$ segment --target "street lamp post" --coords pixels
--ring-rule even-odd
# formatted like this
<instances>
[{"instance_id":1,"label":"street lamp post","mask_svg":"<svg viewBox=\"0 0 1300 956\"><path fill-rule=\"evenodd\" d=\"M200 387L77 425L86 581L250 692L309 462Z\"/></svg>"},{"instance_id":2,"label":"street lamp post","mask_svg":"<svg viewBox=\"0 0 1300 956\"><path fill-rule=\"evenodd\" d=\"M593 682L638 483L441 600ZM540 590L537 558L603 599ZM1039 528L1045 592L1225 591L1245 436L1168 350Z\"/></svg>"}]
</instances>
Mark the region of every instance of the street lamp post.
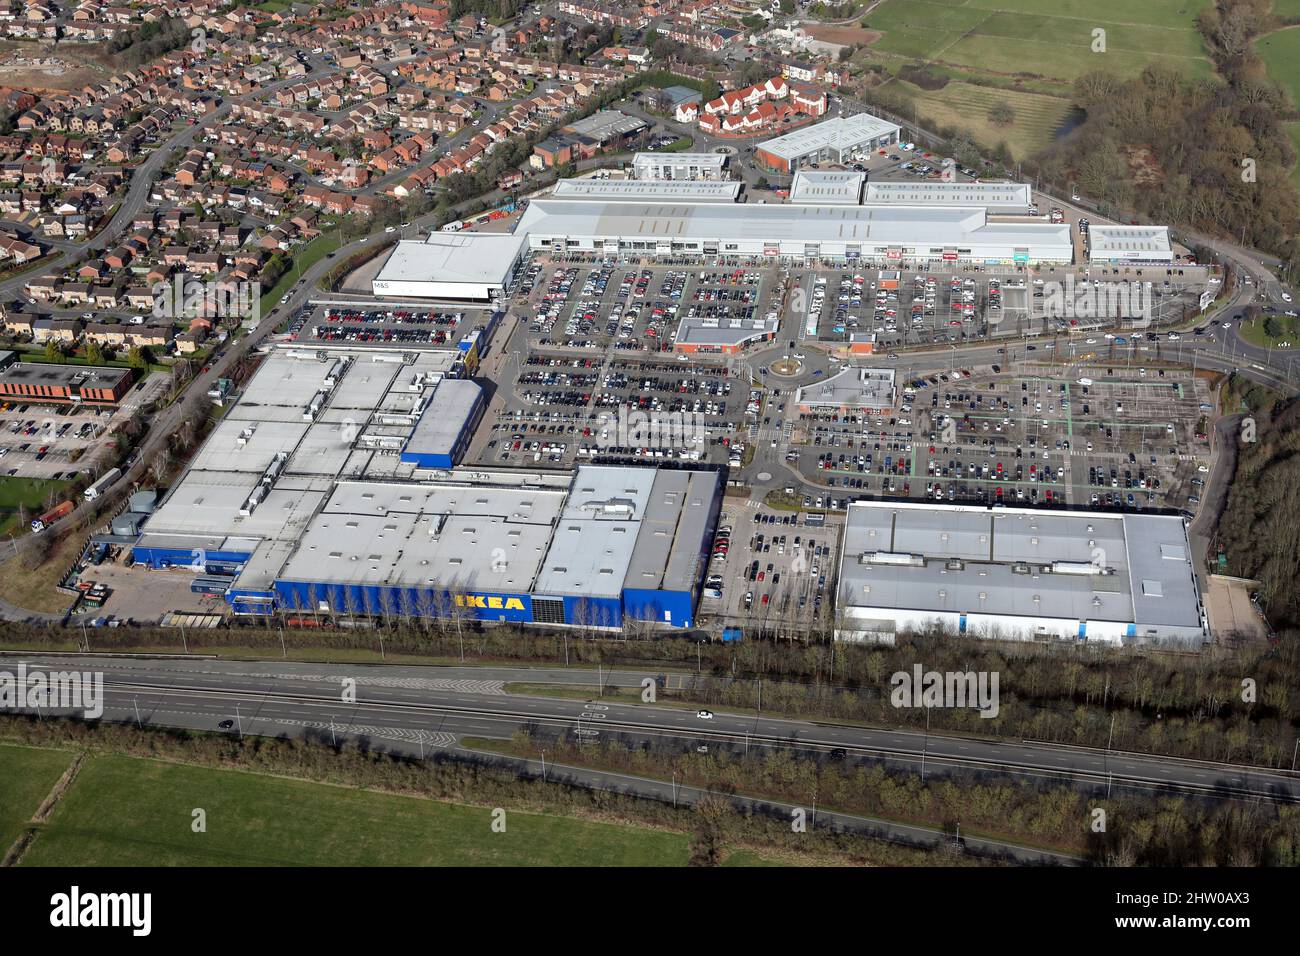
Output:
<instances>
[{"instance_id":1,"label":"street lamp post","mask_svg":"<svg viewBox=\"0 0 1300 956\"><path fill-rule=\"evenodd\" d=\"M928 755L928 736L930 716L930 709L927 704L926 711L926 731L923 744L923 755L921 771L921 780L925 781L926 763Z\"/></svg>"}]
</instances>

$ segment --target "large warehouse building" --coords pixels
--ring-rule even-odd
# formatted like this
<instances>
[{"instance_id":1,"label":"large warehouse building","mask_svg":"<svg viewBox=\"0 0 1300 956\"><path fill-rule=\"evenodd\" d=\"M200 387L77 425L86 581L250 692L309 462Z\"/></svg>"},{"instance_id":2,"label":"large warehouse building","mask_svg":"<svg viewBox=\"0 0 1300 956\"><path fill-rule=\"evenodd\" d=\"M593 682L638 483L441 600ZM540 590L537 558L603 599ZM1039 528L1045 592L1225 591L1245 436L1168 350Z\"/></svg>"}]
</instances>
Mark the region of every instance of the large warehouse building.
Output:
<instances>
[{"instance_id":1,"label":"large warehouse building","mask_svg":"<svg viewBox=\"0 0 1300 956\"><path fill-rule=\"evenodd\" d=\"M737 181L683 181L677 182L629 180L567 179L557 183L551 195L557 199L573 199L603 201L666 202L701 202L736 203L743 183Z\"/></svg>"},{"instance_id":2,"label":"large warehouse building","mask_svg":"<svg viewBox=\"0 0 1300 956\"><path fill-rule=\"evenodd\" d=\"M1184 519L1175 515L1086 513L1066 511L859 500L849 506L843 542L837 601L840 639L892 643L898 632L940 627L950 633L997 639L1053 638L1119 644L1146 642L1196 647L1208 639L1208 623L1195 575Z\"/></svg>"},{"instance_id":3,"label":"large warehouse building","mask_svg":"<svg viewBox=\"0 0 1300 956\"><path fill-rule=\"evenodd\" d=\"M1031 185L1000 182L873 182L866 185L865 203L870 204L912 206L959 207L977 207L986 209L991 215L1028 216L1032 202Z\"/></svg>"},{"instance_id":4,"label":"large warehouse building","mask_svg":"<svg viewBox=\"0 0 1300 956\"><path fill-rule=\"evenodd\" d=\"M875 150L898 143L901 129L898 125L866 113L860 113L853 116L832 119L800 128L784 135L762 142L755 150L755 159L777 171L790 173L807 164L826 162L844 163Z\"/></svg>"},{"instance_id":5,"label":"large warehouse building","mask_svg":"<svg viewBox=\"0 0 1300 956\"><path fill-rule=\"evenodd\" d=\"M739 182L565 180L552 195L532 200L511 234L435 233L425 241L400 241L372 284L375 295L490 301L508 289L522 262L532 253L582 253L601 256L739 256L799 262L818 259L892 268L918 268L939 262L983 265L1066 265L1075 261L1071 225L1026 216L1031 196L1028 185L1000 183L864 183L860 173L802 171L795 178L789 203L738 203ZM1092 226L1090 256L1091 262L1168 263L1173 257L1167 227Z\"/></svg>"},{"instance_id":6,"label":"large warehouse building","mask_svg":"<svg viewBox=\"0 0 1300 956\"><path fill-rule=\"evenodd\" d=\"M1174 260L1174 252L1167 227L1138 225L1095 225L1090 228L1088 235L1090 262L1101 264L1137 264L1170 265Z\"/></svg>"},{"instance_id":7,"label":"large warehouse building","mask_svg":"<svg viewBox=\"0 0 1300 956\"><path fill-rule=\"evenodd\" d=\"M726 178L726 167L729 157L723 153L709 153L637 152L633 159L633 174L636 180L688 181L711 180L721 180Z\"/></svg>"},{"instance_id":8,"label":"large warehouse building","mask_svg":"<svg viewBox=\"0 0 1300 956\"><path fill-rule=\"evenodd\" d=\"M671 627L691 627L721 503L721 482L716 471L583 466L572 472L503 472L447 468L483 400L473 384L455 378L455 351L338 350L289 346L274 349L150 518L134 548L135 562L144 568L183 567L229 579L226 599L239 614L418 615L617 629L633 619Z\"/></svg>"},{"instance_id":9,"label":"large warehouse building","mask_svg":"<svg viewBox=\"0 0 1300 956\"><path fill-rule=\"evenodd\" d=\"M788 201L793 204L820 205L861 205L863 185L866 180L866 173L850 171L823 171L801 170L794 174L789 191Z\"/></svg>"},{"instance_id":10,"label":"large warehouse building","mask_svg":"<svg viewBox=\"0 0 1300 956\"><path fill-rule=\"evenodd\" d=\"M431 298L443 300L487 301L500 297L511 284L525 250L523 234L453 233L434 232L424 240L404 240L398 242L372 283L372 291L376 296Z\"/></svg>"},{"instance_id":11,"label":"large warehouse building","mask_svg":"<svg viewBox=\"0 0 1300 956\"><path fill-rule=\"evenodd\" d=\"M734 204L662 200L589 201L574 199L539 199L532 202L517 227L516 235L526 234L529 247L536 251L655 255L731 255L796 259L859 259L901 266L911 261L975 261L985 263L1071 263L1073 251L1069 225L992 219L982 207L945 208L897 206Z\"/></svg>"}]
</instances>

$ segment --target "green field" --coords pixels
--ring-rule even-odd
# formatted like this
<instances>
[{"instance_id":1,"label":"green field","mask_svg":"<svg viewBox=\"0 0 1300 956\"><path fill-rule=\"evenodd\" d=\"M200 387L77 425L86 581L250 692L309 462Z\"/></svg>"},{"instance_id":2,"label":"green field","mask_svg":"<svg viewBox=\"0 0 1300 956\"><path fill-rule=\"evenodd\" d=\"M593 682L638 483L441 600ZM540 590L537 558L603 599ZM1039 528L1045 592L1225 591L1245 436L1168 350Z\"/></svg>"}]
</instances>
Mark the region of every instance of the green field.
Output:
<instances>
[{"instance_id":1,"label":"green field","mask_svg":"<svg viewBox=\"0 0 1300 956\"><path fill-rule=\"evenodd\" d=\"M1271 77L1287 91L1293 105L1300 106L1300 27L1292 27L1276 31L1261 38L1255 44L1256 51L1263 61ZM1288 123L1285 128L1293 144L1300 154L1300 123ZM1300 188L1300 162L1292 170L1290 179ZM1295 0L1290 6L1294 8L1294 14L1300 17L1300 0ZM1286 4L1274 4L1276 9Z\"/></svg>"},{"instance_id":2,"label":"green field","mask_svg":"<svg viewBox=\"0 0 1300 956\"><path fill-rule=\"evenodd\" d=\"M1298 156L1300 156L1300 122L1285 123L1283 127L1289 137L1296 151ZM1290 178L1293 184L1300 189L1300 162L1291 170Z\"/></svg>"},{"instance_id":3,"label":"green field","mask_svg":"<svg viewBox=\"0 0 1300 956\"><path fill-rule=\"evenodd\" d=\"M1063 0L967 0L957 3L928 0L888 0L865 19L870 28L885 33L872 49L991 74L1030 74L1067 83L1089 69L1104 68L1123 75L1134 75L1151 62L1161 61L1197 76L1208 75L1212 69L1195 28L1195 16L1209 0L1163 0L1138 6L1113 0L1095 4ZM1102 53L1092 51L1094 29L1105 29L1106 51Z\"/></svg>"},{"instance_id":4,"label":"green field","mask_svg":"<svg viewBox=\"0 0 1300 956\"><path fill-rule=\"evenodd\" d=\"M66 751L44 750L0 744L0 857L8 849L73 760L73 753Z\"/></svg>"},{"instance_id":5,"label":"green field","mask_svg":"<svg viewBox=\"0 0 1300 956\"><path fill-rule=\"evenodd\" d=\"M1024 156L1046 144L1068 107L1060 98L1068 95L1075 78L1090 70L1103 69L1124 77L1136 75L1151 63L1164 63L1192 77L1208 77L1214 72L1195 27L1195 16L1210 0L1161 0L1139 5L1113 0L1095 3L1072 0L887 0L863 20L866 26L884 34L869 50L895 70L904 61L922 61L959 82L938 91L922 93L896 79L891 86L912 94L923 104L922 114L938 122L967 126L987 146L1006 138L1016 156ZM1026 129L1005 131L987 128L983 114L1001 93L991 89L980 95L983 82L1005 86L1014 82L1023 88L1010 91L1020 99L1011 102L1028 121ZM1093 52L1093 30L1105 29L1106 52Z\"/></svg>"},{"instance_id":6,"label":"green field","mask_svg":"<svg viewBox=\"0 0 1300 956\"><path fill-rule=\"evenodd\" d=\"M93 756L84 764L76 780L24 857L23 866L301 865L548 866L608 865L641 866L685 865L689 855L687 834L512 811L506 815L506 833L493 832L490 809L337 787L228 770L211 769L122 756ZM207 833L192 833L192 813L198 807L206 812ZM6 754L0 752L0 796L12 774ZM15 811L30 815L36 804Z\"/></svg>"},{"instance_id":7,"label":"green field","mask_svg":"<svg viewBox=\"0 0 1300 956\"><path fill-rule=\"evenodd\" d=\"M1255 46L1271 77L1288 91L1293 104L1300 105L1300 27L1291 27L1268 34L1257 41Z\"/></svg>"},{"instance_id":8,"label":"green field","mask_svg":"<svg viewBox=\"0 0 1300 956\"><path fill-rule=\"evenodd\" d=\"M926 91L904 81L895 81L895 86L907 92L918 104L922 115L940 125L950 125L970 130L980 142L992 146L1005 140L1014 156L1022 158L1031 155L1048 144L1055 132L1065 121L1070 111L1070 103L1063 98L1014 91L994 89L960 82L950 83L939 91ZM998 127L988 121L987 114L991 106L1003 101L1009 103L1016 113L1015 123L1006 127Z\"/></svg>"},{"instance_id":9,"label":"green field","mask_svg":"<svg viewBox=\"0 0 1300 956\"><path fill-rule=\"evenodd\" d=\"M47 509L46 503L51 492L59 493L71 483L64 481L22 478L15 476L2 476L0 480L0 536L28 530L20 526L19 507L27 508L28 520L41 514ZM55 503L62 497L56 494Z\"/></svg>"}]
</instances>

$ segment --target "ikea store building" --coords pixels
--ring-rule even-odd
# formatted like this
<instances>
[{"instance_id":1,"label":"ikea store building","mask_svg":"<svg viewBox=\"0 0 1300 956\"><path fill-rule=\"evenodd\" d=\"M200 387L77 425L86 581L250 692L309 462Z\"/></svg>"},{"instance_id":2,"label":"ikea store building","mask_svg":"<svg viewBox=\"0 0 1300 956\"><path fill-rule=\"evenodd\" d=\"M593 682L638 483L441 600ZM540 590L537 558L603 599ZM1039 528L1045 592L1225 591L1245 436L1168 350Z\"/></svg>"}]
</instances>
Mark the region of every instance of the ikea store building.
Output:
<instances>
[{"instance_id":1,"label":"ikea store building","mask_svg":"<svg viewBox=\"0 0 1300 956\"><path fill-rule=\"evenodd\" d=\"M237 615L322 614L337 616L422 616L615 629L634 619L673 628L692 626L723 497L717 471L593 466L554 472L479 470L454 467L441 451L457 448L480 403L453 375L457 358L449 352L289 347L274 349L143 528L133 552L136 563L147 568L181 567L230 581L224 597ZM451 388L447 402L434 400Z\"/></svg>"}]
</instances>

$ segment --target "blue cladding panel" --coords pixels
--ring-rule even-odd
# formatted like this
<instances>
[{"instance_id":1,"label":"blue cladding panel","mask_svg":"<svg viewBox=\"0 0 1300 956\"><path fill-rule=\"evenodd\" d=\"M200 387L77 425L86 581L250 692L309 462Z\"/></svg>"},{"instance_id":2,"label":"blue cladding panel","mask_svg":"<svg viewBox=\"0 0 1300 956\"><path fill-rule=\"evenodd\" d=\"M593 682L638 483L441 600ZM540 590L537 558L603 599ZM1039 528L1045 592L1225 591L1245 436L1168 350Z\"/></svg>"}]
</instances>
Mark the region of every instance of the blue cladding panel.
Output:
<instances>
[{"instance_id":1,"label":"blue cladding panel","mask_svg":"<svg viewBox=\"0 0 1300 956\"><path fill-rule=\"evenodd\" d=\"M436 617L449 616L455 600L451 592L365 585L315 584L308 582L280 580L274 584L280 608L287 610L315 611L321 602L326 602L331 613ZM467 617L484 621L532 622L533 615L530 595L495 593L475 594L460 595L465 604Z\"/></svg>"},{"instance_id":2,"label":"blue cladding panel","mask_svg":"<svg viewBox=\"0 0 1300 956\"><path fill-rule=\"evenodd\" d=\"M422 414L419 422L400 453L400 459L403 463L414 464L419 467L448 469L454 467L463 455L485 407L483 391L478 388L470 406L459 423L456 435L449 446L444 446L441 440L431 442L422 432L421 428L426 416L430 416L430 421L450 413L445 404L438 401L438 393L435 389L434 398Z\"/></svg>"},{"instance_id":3,"label":"blue cladding panel","mask_svg":"<svg viewBox=\"0 0 1300 956\"><path fill-rule=\"evenodd\" d=\"M205 551L198 549L157 548L136 546L132 552L135 563L154 569L173 567L192 567L198 562L234 565L241 565L249 560L252 552L218 551Z\"/></svg>"},{"instance_id":4,"label":"blue cladding panel","mask_svg":"<svg viewBox=\"0 0 1300 956\"><path fill-rule=\"evenodd\" d=\"M421 468L451 469L456 465L452 455L433 453L401 452L401 461L406 464L413 464Z\"/></svg>"},{"instance_id":5,"label":"blue cladding panel","mask_svg":"<svg viewBox=\"0 0 1300 956\"><path fill-rule=\"evenodd\" d=\"M694 626L693 612L694 604L694 596L691 592L636 589L625 589L623 596L623 603L629 618L654 621L660 623L683 628Z\"/></svg>"},{"instance_id":6,"label":"blue cladding panel","mask_svg":"<svg viewBox=\"0 0 1300 956\"><path fill-rule=\"evenodd\" d=\"M623 611L622 604L618 598L600 598L577 596L563 598L565 615L565 623L589 627L621 627Z\"/></svg>"}]
</instances>

